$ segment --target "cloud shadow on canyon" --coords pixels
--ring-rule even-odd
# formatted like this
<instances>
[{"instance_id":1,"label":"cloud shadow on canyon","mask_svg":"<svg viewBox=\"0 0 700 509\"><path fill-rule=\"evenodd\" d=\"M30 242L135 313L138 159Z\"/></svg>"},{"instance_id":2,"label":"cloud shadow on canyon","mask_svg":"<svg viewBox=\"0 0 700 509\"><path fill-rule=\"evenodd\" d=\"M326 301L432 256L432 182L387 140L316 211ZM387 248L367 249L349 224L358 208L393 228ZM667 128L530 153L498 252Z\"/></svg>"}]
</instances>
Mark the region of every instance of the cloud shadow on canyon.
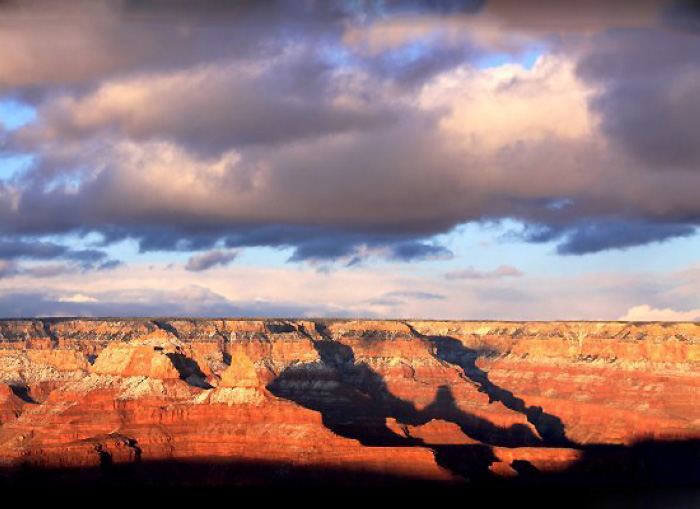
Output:
<instances>
[{"instance_id":1,"label":"cloud shadow on canyon","mask_svg":"<svg viewBox=\"0 0 700 509\"><path fill-rule=\"evenodd\" d=\"M454 474L454 481L436 481L418 475L390 473L362 465L346 466L227 458L150 460L137 454L131 463L114 463L108 452L98 449L100 466L80 468L64 467L0 466L0 486L135 486L139 487L186 486L278 486L286 488L314 488L318 486L419 487L448 487L495 496L520 496L543 487L550 495L560 489L569 506L573 487L577 503L592 500L595 505L601 496L606 503L643 502L651 507L656 499L660 506L682 507L685 499L700 502L700 440L643 440L630 445L602 444L577 444L567 438L561 419L537 407L529 407L519 398L491 381L487 373L476 366L476 358L485 352L468 348L450 336L425 336L410 328L411 335L425 342L436 359L460 368L464 379L488 395L489 399L525 416L533 428L520 424L504 428L459 408L450 385L440 385L432 402L422 409L392 393L383 377L366 362L358 360L351 347L331 337L324 321L317 321L314 331L299 330L314 346L321 360L285 368L266 388L274 395L289 400L321 414L323 425L337 435L356 440L365 447L419 447L433 452L437 464ZM489 468L500 460L493 447L576 448L580 457L559 471L546 470L522 459L509 463L517 475L502 478ZM410 426L423 426L434 419L457 424L470 443L454 444L434 443L411 435ZM269 332L294 332L289 324L271 324ZM153 327L168 328L166 322L149 322ZM141 451L135 439L128 446ZM361 340L370 342L378 338L368 337ZM392 418L397 426L388 426Z\"/></svg>"},{"instance_id":2,"label":"cloud shadow on canyon","mask_svg":"<svg viewBox=\"0 0 700 509\"><path fill-rule=\"evenodd\" d=\"M489 402L499 402L508 408L524 415L537 432L524 425L517 424L504 428L459 408L449 385L439 385L434 401L421 410L390 392L384 379L365 362L357 362L352 347L331 339L323 324L316 323L316 331L322 340L307 334L322 359L308 367L293 366L283 371L267 388L274 394L321 413L323 424L337 435L357 440L365 446L382 447L424 447L432 450L436 463L474 486L485 486L505 484L520 486L549 485L632 486L638 489L651 486L700 485L700 441L643 441L630 446L607 444L579 444L567 438L562 420L536 406L527 406L523 400L489 380L488 374L475 364L480 352L466 347L457 340L448 336L424 336L409 326L412 334L428 342L436 359L461 368L464 378L489 396ZM511 465L518 475L507 480L495 474L489 467L500 460L493 451L492 446L515 447L575 448L581 452L581 458L561 472L544 472L525 460L513 461ZM481 443L453 444L428 443L423 439L413 437L408 426L420 426L434 420L441 420L457 424L466 437ZM403 434L389 428L387 419L395 419Z\"/></svg>"}]
</instances>

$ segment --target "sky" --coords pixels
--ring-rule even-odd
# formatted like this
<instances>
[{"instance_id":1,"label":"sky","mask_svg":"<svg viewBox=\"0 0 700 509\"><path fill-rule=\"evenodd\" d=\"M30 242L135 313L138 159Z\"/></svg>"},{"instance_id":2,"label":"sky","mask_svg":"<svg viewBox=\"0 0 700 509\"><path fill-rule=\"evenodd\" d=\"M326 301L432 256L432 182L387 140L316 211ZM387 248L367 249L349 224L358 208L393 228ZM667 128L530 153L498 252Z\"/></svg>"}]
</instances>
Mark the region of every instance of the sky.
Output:
<instances>
[{"instance_id":1,"label":"sky","mask_svg":"<svg viewBox=\"0 0 700 509\"><path fill-rule=\"evenodd\" d=\"M0 0L0 317L67 316L246 316L490 320L700 320L700 4L689 0L591 0L583 2L494 0L145 0Z\"/></svg>"}]
</instances>

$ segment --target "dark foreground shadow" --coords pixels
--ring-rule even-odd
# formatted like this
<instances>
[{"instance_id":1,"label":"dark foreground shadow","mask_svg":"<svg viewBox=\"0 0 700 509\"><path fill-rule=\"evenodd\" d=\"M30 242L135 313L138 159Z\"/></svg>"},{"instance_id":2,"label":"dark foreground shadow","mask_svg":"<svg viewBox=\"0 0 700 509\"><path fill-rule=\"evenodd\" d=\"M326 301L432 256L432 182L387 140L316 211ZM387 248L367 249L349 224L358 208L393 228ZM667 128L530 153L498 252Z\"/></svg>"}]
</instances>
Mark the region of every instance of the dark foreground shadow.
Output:
<instances>
[{"instance_id":1,"label":"dark foreground shadow","mask_svg":"<svg viewBox=\"0 0 700 509\"><path fill-rule=\"evenodd\" d=\"M45 487L54 490L69 489L71 493L83 495L94 490L96 496L104 497L110 488L124 488L132 496L136 489L153 488L158 490L159 498L173 492L162 488L262 488L267 501L276 494L287 497L295 489L318 495L321 488L333 488L333 493L361 493L363 497L377 489L387 490L388 497L410 496L417 491L427 494L436 502L447 500L450 494L458 496L468 505L482 504L486 507L502 507L506 504L516 504L519 508L526 502L534 502L539 507L551 506L610 508L628 507L661 508L700 508L700 478L697 465L700 441L647 442L630 447L613 447L586 451L583 458L566 471L555 474L533 471L530 476L473 483L432 481L417 476L395 475L358 468L343 468L331 465L296 465L292 463L212 459L184 461L142 461L126 464L114 464L108 461L91 468L0 468L0 488L9 494L21 490L26 494Z\"/></svg>"}]
</instances>

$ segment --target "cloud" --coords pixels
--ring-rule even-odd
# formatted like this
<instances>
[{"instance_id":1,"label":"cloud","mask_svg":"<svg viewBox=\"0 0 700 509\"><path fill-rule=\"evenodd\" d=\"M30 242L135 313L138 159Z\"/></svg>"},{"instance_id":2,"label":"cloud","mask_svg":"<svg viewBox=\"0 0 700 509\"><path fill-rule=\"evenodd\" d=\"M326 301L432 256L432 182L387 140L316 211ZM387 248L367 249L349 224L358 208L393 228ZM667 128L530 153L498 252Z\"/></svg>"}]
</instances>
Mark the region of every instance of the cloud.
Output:
<instances>
[{"instance_id":1,"label":"cloud","mask_svg":"<svg viewBox=\"0 0 700 509\"><path fill-rule=\"evenodd\" d=\"M403 291L397 291L395 292L390 292L383 295L383 297L391 299L394 298L400 298L422 300L444 300L445 296L440 294L425 292Z\"/></svg>"},{"instance_id":2,"label":"cloud","mask_svg":"<svg viewBox=\"0 0 700 509\"><path fill-rule=\"evenodd\" d=\"M696 0L676 0L666 7L663 11L663 18L668 26L674 27L681 30L685 30L695 34L700 33L700 6Z\"/></svg>"},{"instance_id":3,"label":"cloud","mask_svg":"<svg viewBox=\"0 0 700 509\"><path fill-rule=\"evenodd\" d=\"M445 301L446 296L442 294L420 291L394 291L385 293L381 296L369 299L365 302L370 306L384 310L390 310L391 313L395 313L400 310L405 309L408 303L419 302ZM385 313L380 316L387 316Z\"/></svg>"},{"instance_id":4,"label":"cloud","mask_svg":"<svg viewBox=\"0 0 700 509\"><path fill-rule=\"evenodd\" d=\"M76 86L124 73L156 68L165 70L219 59L223 53L245 60L267 52L275 52L282 48L286 38L278 30L287 23L317 35L335 28L326 12L317 12L305 19L303 9L285 9L284 2L196 2L209 5L210 9L184 1L177 6L161 4L141 8L135 2L122 2L69 0L59 3L42 0L20 3L4 3L0 8L7 23L0 32L1 46L15 48L0 64L0 84L18 88L30 98L41 97L40 88L54 86Z\"/></svg>"},{"instance_id":5,"label":"cloud","mask_svg":"<svg viewBox=\"0 0 700 509\"><path fill-rule=\"evenodd\" d=\"M394 4L413 6L400 13L386 13L373 19L371 23L350 24L346 37L351 44L366 41L373 49L394 47L413 40L418 40L435 33L446 32L453 38L457 38L466 31L482 44L493 49L512 51L524 43L541 38L550 42L565 38L586 36L613 28L673 28L697 33L700 25L700 16L696 3L691 0L642 0L632 1L588 0L562 3L555 0L531 0L526 3L518 0L489 0L482 2L473 2L469 9L440 10L433 8L437 2L398 2ZM422 10L416 6L431 6Z\"/></svg>"},{"instance_id":6,"label":"cloud","mask_svg":"<svg viewBox=\"0 0 700 509\"><path fill-rule=\"evenodd\" d=\"M430 238L466 222L511 217L560 229L572 228L584 213L604 225L612 215L631 214L640 226L656 214L655 222L667 222L669 235L690 231L691 225L673 223L700 213L691 189L700 179L690 175L669 179L633 168L622 156L606 152L604 143L589 132L593 124L586 118L586 89L573 93L577 84L568 61L549 58L527 71L518 67L480 72L460 70L445 76L423 90L420 103L404 110L404 123L391 124L381 131L363 130L308 139L265 149L232 149L218 156L204 156L172 141L134 141L121 135L80 138L65 143L40 142L41 160L22 180L0 191L0 227L9 235L57 234L83 230L100 232L109 240L137 238L142 250L208 250L223 240L227 247L264 246L295 248L291 261L361 259L363 250L382 249L388 259L407 261L450 257L449 249L431 242ZM498 109L514 113L498 122ZM475 123L467 112L477 112L482 121ZM570 113L541 117L539 111ZM464 85L476 94L465 100ZM561 163L555 167L548 163L552 157ZM553 207L553 203L569 203L566 207ZM597 249L613 247L600 242Z\"/></svg>"},{"instance_id":7,"label":"cloud","mask_svg":"<svg viewBox=\"0 0 700 509\"><path fill-rule=\"evenodd\" d=\"M104 270L116 267L123 262L109 259L106 252L94 249L73 249L67 246L51 242L17 239L0 239L0 261L2 265L0 269L0 277L9 277L24 275L39 278L53 277L64 274L75 273L79 271ZM34 265L36 264L18 264L17 260L30 261L62 260L69 263Z\"/></svg>"},{"instance_id":8,"label":"cloud","mask_svg":"<svg viewBox=\"0 0 700 509\"><path fill-rule=\"evenodd\" d=\"M625 321L700 321L700 309L696 309L687 311L677 311L670 308L659 309L646 305L640 305L631 308L619 319Z\"/></svg>"},{"instance_id":9,"label":"cloud","mask_svg":"<svg viewBox=\"0 0 700 509\"><path fill-rule=\"evenodd\" d=\"M654 309L692 310L700 308L697 289L700 282L700 266L689 266L676 271L644 271L639 267L633 271L588 271L582 274L525 274L519 277L505 277L467 284L436 277L434 271L424 271L402 264L377 266L365 263L350 270L336 270L326 274L306 265L296 266L268 267L233 264L215 271L190 272L181 263L168 267L164 264L130 264L110 272L96 271L60 275L47 279L38 280L24 274L0 280L0 316L185 316L388 317L403 319L604 320L617 320L642 301ZM58 302L59 298L82 293L100 301L93 303ZM428 295L445 297L428 299Z\"/></svg>"},{"instance_id":10,"label":"cloud","mask_svg":"<svg viewBox=\"0 0 700 509\"><path fill-rule=\"evenodd\" d=\"M28 276L32 278L52 278L63 275L84 273L92 271L102 271L111 270L122 265L123 262L116 260L108 260L102 263L94 264L90 261L74 264L76 263L34 264L19 264L11 260L0 260L0 277Z\"/></svg>"},{"instance_id":11,"label":"cloud","mask_svg":"<svg viewBox=\"0 0 700 509\"><path fill-rule=\"evenodd\" d=\"M577 72L583 79L597 86L597 93L591 97L591 107L601 116L603 132L642 165L660 172L671 170L700 171L700 134L697 128L697 120L700 115L700 37L694 34L680 32L672 33L648 29L614 30L597 35L582 52L577 65Z\"/></svg>"},{"instance_id":12,"label":"cloud","mask_svg":"<svg viewBox=\"0 0 700 509\"><path fill-rule=\"evenodd\" d=\"M34 259L50 259L64 256L69 251L68 247L48 242L13 240L4 240L0 242L0 258L7 259L25 258Z\"/></svg>"},{"instance_id":13,"label":"cloud","mask_svg":"<svg viewBox=\"0 0 700 509\"><path fill-rule=\"evenodd\" d=\"M478 280L487 280L500 279L508 277L519 277L524 274L518 269L509 265L501 265L496 269L489 271L480 271L472 267L462 270L454 271L446 273L444 277L449 280L459 280L463 279Z\"/></svg>"},{"instance_id":14,"label":"cloud","mask_svg":"<svg viewBox=\"0 0 700 509\"><path fill-rule=\"evenodd\" d=\"M78 293L68 296L58 298L58 302L63 303L91 303L98 302L98 299L84 294Z\"/></svg>"},{"instance_id":15,"label":"cloud","mask_svg":"<svg viewBox=\"0 0 700 509\"><path fill-rule=\"evenodd\" d=\"M628 1L592 0L568 2L564 4L555 0L534 0L525 5L517 0L490 0L486 5L484 13L494 17L501 23L512 28L532 32L549 32L554 31L565 34L574 34L596 32L613 27L632 27L658 25L665 22L662 13L663 8L678 2L663 0L644 0Z\"/></svg>"},{"instance_id":16,"label":"cloud","mask_svg":"<svg viewBox=\"0 0 700 509\"><path fill-rule=\"evenodd\" d=\"M102 317L112 316L127 317L177 316L186 317L288 317L327 316L342 317L349 316L348 311L320 305L314 306L307 306L284 302L246 301L233 301L197 284L174 289L148 290L144 289L116 292L102 292L89 295L81 293L59 296L39 291L16 291L3 293L0 297L0 316L5 318L35 316L70 316Z\"/></svg>"},{"instance_id":17,"label":"cloud","mask_svg":"<svg viewBox=\"0 0 700 509\"><path fill-rule=\"evenodd\" d=\"M0 258L7 259L27 259L38 260L63 259L81 263L84 267L89 267L107 257L107 253L99 250L91 249L76 250L64 245L57 244L52 242L34 241L35 240L28 241L19 239L13 239L9 240L0 240Z\"/></svg>"},{"instance_id":18,"label":"cloud","mask_svg":"<svg viewBox=\"0 0 700 509\"><path fill-rule=\"evenodd\" d=\"M20 130L15 136L20 139L47 140L59 132L66 141L95 136L101 133L118 132L134 141L151 141L166 140L203 154L214 155L244 146L286 143L309 137L326 136L349 131L378 129L401 119L401 113L395 104L377 101L374 97L354 97L340 87L336 81L347 77L334 75L332 67L319 56L305 49L293 54L252 65L239 63L215 64L163 73L153 73L106 82L90 94L76 97L72 92L54 97L42 104L38 111L41 122Z\"/></svg>"},{"instance_id":19,"label":"cloud","mask_svg":"<svg viewBox=\"0 0 700 509\"><path fill-rule=\"evenodd\" d=\"M549 0L432 1L132 2L27 0L1 3L0 47L9 49L0 60L0 95L36 114L16 129L0 129L0 153L28 163L0 183L0 314L16 316L40 314L382 316L453 318L614 318L644 301L653 310L697 309L698 276L674 274L589 274L567 277L522 274L514 267L456 270L436 279L419 277L403 264L454 258L451 233L464 224L514 222L524 226L510 241L551 243L557 255L574 255L640 246L694 235L700 222L697 119L700 115L697 7L693 3L657 0L564 2ZM251 247L286 249L293 269L264 271L231 263L231 253ZM133 241L150 268L112 259ZM158 251L186 252L191 260L163 269ZM100 240L78 249L73 236ZM331 262L353 270L317 270ZM454 284L459 279L484 280L483 284ZM78 294L98 301L66 302ZM371 271L375 259L393 262Z\"/></svg>"},{"instance_id":20,"label":"cloud","mask_svg":"<svg viewBox=\"0 0 700 509\"><path fill-rule=\"evenodd\" d=\"M300 239L289 261L309 261L318 263L324 261L344 261L346 266L356 265L366 260L372 256L384 257L392 261L405 262L447 260L453 257L453 253L446 247L433 243L427 243L416 240L404 240L400 236L364 234L347 234L340 233L333 235L321 235L307 239Z\"/></svg>"},{"instance_id":21,"label":"cloud","mask_svg":"<svg viewBox=\"0 0 700 509\"><path fill-rule=\"evenodd\" d=\"M190 258L185 266L186 270L195 272L207 270L216 266L223 266L227 265L235 259L239 255L238 251L231 251L216 250L205 253L195 255Z\"/></svg>"},{"instance_id":22,"label":"cloud","mask_svg":"<svg viewBox=\"0 0 700 509\"><path fill-rule=\"evenodd\" d=\"M108 259L108 254L102 250L92 249L73 249L67 246L50 242L33 240L13 239L0 239L0 260L12 262L13 270L5 270L5 277L21 274L25 274L40 278L54 276L66 273L74 273L78 271L101 270L106 270L114 268L122 263L120 260ZM41 260L61 260L70 262L61 264L25 266L13 262L17 260L28 260L32 261Z\"/></svg>"},{"instance_id":23,"label":"cloud","mask_svg":"<svg viewBox=\"0 0 700 509\"><path fill-rule=\"evenodd\" d=\"M588 224L572 230L567 236L565 241L558 245L557 252L561 254L569 254L578 255L597 252L607 249L623 249L658 242L663 242L674 238L687 237L695 234L696 228L690 225L674 224L632 223L598 223Z\"/></svg>"},{"instance_id":24,"label":"cloud","mask_svg":"<svg viewBox=\"0 0 700 509\"><path fill-rule=\"evenodd\" d=\"M693 225L675 224L655 224L651 222L635 221L620 221L610 220L606 222L600 221L584 221L565 227L552 227L544 225L528 225L519 235L528 241L538 243L558 240L557 253L564 255L580 255L594 253L609 249L626 249L632 247L662 242L676 238L691 236L695 234L697 228Z\"/></svg>"},{"instance_id":25,"label":"cloud","mask_svg":"<svg viewBox=\"0 0 700 509\"><path fill-rule=\"evenodd\" d=\"M106 249L119 240L136 239L141 251L192 251L259 246L293 249L290 262L336 262L354 265L373 256L401 262L448 259L453 253L434 239L464 223L512 219L542 230L562 255L627 247L692 234L700 220L696 146L697 36L650 27L663 22L662 3L618 4L607 15L602 2L592 2L570 14L555 2L530 2L519 23L514 2L487 2L262 2L150 5L73 3L68 8L37 1L22 11L4 11L13 20L0 30L0 46L17 48L0 63L0 92L36 107L36 119L5 135L2 150L34 159L22 174L0 184L0 235L37 260L41 249L62 250L46 239L71 233L100 233ZM507 36L517 24L528 37L511 37L503 50L513 55L536 46L543 53L532 66L511 64L483 70L476 64L498 47L484 41L486 31ZM410 22L416 27L387 45L371 45L369 32L395 22ZM55 255L88 266L108 268L116 263L88 250ZM620 25L645 28L603 30Z\"/></svg>"},{"instance_id":26,"label":"cloud","mask_svg":"<svg viewBox=\"0 0 700 509\"><path fill-rule=\"evenodd\" d=\"M402 243L392 246L390 258L395 260L406 261L408 262L418 260L444 260L453 258L453 253L448 249L443 246L418 242Z\"/></svg>"}]
</instances>

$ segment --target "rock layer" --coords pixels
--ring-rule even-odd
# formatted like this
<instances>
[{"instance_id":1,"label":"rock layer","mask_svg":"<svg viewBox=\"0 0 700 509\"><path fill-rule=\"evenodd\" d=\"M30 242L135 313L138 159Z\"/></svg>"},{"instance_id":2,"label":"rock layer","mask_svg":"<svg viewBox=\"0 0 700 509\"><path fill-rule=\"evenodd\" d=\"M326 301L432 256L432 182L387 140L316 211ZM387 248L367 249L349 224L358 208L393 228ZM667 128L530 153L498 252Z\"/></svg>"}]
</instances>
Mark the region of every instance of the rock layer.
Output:
<instances>
[{"instance_id":1,"label":"rock layer","mask_svg":"<svg viewBox=\"0 0 700 509\"><path fill-rule=\"evenodd\" d=\"M347 483L422 481L458 483L538 482L700 482L697 463L682 464L700 449L700 323L547 322L484 322L253 320L118 320L48 319L0 321L0 476L12 483L31 469L41 469L58 479L67 468L96 473L116 482L125 479L111 474L127 471L129 482L272 483L314 479ZM194 471L178 470L159 477L156 470L185 462L199 465ZM674 462L678 470L655 470L659 460ZM207 471L203 479L192 474Z\"/></svg>"}]
</instances>

